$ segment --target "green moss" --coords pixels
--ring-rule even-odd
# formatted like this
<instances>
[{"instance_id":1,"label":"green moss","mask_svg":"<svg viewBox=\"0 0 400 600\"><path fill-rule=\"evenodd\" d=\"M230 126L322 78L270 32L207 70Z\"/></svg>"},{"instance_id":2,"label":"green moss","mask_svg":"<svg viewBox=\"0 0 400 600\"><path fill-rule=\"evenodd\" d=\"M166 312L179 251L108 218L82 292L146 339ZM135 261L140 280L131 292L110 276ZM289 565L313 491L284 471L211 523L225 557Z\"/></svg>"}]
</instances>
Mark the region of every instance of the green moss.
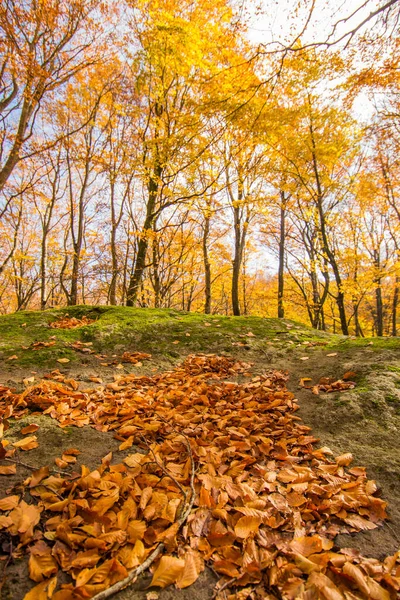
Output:
<instances>
[{"instance_id":1,"label":"green moss","mask_svg":"<svg viewBox=\"0 0 400 600\"><path fill-rule=\"evenodd\" d=\"M288 340L319 340L325 335L291 321L253 317L235 317L182 312L173 310L102 306L78 306L40 312L32 311L23 311L10 315L0 316L0 352L4 360L15 354L19 357L15 364L35 367L56 366L56 358L68 358L71 363L84 360L83 356L68 347L74 341L92 342L94 351L104 353L114 353L119 346L124 349L135 349L177 358L183 353L196 352L231 352L235 348L232 343L243 343L247 349L267 348L266 343L277 337L277 344L286 345ZM85 316L95 320L92 324L75 329L52 329L48 324L67 314L72 317L81 318ZM51 348L23 349L36 341L51 341L57 342Z\"/></svg>"},{"instance_id":2,"label":"green moss","mask_svg":"<svg viewBox=\"0 0 400 600\"><path fill-rule=\"evenodd\" d=\"M354 340L318 331L292 321L248 316L238 317L183 312L166 309L149 309L125 307L80 305L73 307L43 311L23 311L10 315L0 316L0 357L4 360L13 355L18 355L18 360L8 362L22 367L53 368L58 367L57 358L68 358L72 367L73 363L83 363L87 360L85 355L76 352L68 346L75 341L92 342L92 348L96 353L117 354L126 349L139 350L176 359L191 352L234 352L244 354L248 350L265 354L275 349L285 353L295 353L305 341L311 344L302 346L302 351L333 350L337 352L367 346L370 340ZM95 320L90 325L68 330L49 328L50 323L67 314L78 319L84 316ZM374 338L372 349L400 347L400 340L388 338ZM36 341L51 341L56 341L53 347L36 349L23 349Z\"/></svg>"},{"instance_id":3,"label":"green moss","mask_svg":"<svg viewBox=\"0 0 400 600\"><path fill-rule=\"evenodd\" d=\"M399 403L400 405L400 401L398 397L399 396L397 396L393 394L386 394L385 397L385 401L391 403Z\"/></svg>"}]
</instances>

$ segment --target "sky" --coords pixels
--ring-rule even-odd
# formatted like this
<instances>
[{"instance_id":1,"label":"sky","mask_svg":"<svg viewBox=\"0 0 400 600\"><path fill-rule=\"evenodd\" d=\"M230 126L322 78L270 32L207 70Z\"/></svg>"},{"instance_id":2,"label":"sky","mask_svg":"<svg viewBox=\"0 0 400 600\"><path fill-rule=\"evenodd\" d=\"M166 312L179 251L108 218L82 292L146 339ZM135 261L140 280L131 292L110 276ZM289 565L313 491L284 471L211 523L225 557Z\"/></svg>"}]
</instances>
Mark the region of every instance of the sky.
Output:
<instances>
[{"instance_id":1,"label":"sky","mask_svg":"<svg viewBox=\"0 0 400 600\"><path fill-rule=\"evenodd\" d=\"M260 0L259 10L255 9L255 2L248 1L247 9L250 14L249 37L253 42L267 44L278 41L286 43L300 34L308 19L313 2L312 0ZM332 31L333 25L341 19L348 17L364 4L367 5L359 11L346 23L340 23L337 28L337 37L341 36L362 21L370 12L375 10L380 3L375 0L370 0L366 3L361 0L315 0L315 4L310 21L302 37L303 43L324 42Z\"/></svg>"}]
</instances>

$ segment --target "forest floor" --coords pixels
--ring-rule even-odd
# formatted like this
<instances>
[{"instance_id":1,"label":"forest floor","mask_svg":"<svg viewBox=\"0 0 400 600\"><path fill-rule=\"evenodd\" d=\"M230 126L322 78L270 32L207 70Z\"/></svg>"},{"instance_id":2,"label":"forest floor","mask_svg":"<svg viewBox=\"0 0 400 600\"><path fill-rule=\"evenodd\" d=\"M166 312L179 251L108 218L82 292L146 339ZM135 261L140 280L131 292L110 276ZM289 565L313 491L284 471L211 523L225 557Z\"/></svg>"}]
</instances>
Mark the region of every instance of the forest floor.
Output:
<instances>
[{"instance_id":1,"label":"forest floor","mask_svg":"<svg viewBox=\"0 0 400 600\"><path fill-rule=\"evenodd\" d=\"M366 467L368 478L376 480L384 500L388 502L388 520L377 529L337 536L335 543L340 548L357 548L363 555L382 559L400 549L400 500L399 487L400 465L400 339L348 339L338 335L329 335L288 320L205 315L168 310L78 306L42 312L24 312L0 317L0 386L6 386L18 393L41 380L43 376L57 370L65 378L74 380L85 390L112 383L122 375L152 375L170 370L191 354L211 353L231 357L251 364L250 375L255 376L274 370L288 371L288 388L298 400L300 408L297 414L320 441L319 446L329 446L335 455L350 452L354 457L354 464ZM118 451L120 443L111 432L101 432L88 426L60 428L58 422L49 416L36 413L24 415L21 419L9 419L9 428L3 435L10 443L20 438L21 428L33 423L40 425L36 433L38 447L19 454L21 461L36 467L52 466L65 449L72 447L81 451L73 468L82 464L94 469L111 450L114 464L124 459L132 450ZM118 593L115 600L144 600L150 598L211 599L218 576L207 568L190 588L180 590L170 587L149 596L150 577L146 574L133 586ZM35 583L29 579L27 558L0 562L6 567L0 594L6 600L20 600ZM308 386L315 385L323 378L340 379L348 372L356 385L353 389L315 394ZM14 493L32 470L19 463L15 474L0 477L0 499ZM72 329L51 328L50 324L66 316L83 320L83 326ZM124 361L123 352L142 352L151 354L151 358L135 365ZM229 376L229 381L243 381L244 375Z\"/></svg>"}]
</instances>

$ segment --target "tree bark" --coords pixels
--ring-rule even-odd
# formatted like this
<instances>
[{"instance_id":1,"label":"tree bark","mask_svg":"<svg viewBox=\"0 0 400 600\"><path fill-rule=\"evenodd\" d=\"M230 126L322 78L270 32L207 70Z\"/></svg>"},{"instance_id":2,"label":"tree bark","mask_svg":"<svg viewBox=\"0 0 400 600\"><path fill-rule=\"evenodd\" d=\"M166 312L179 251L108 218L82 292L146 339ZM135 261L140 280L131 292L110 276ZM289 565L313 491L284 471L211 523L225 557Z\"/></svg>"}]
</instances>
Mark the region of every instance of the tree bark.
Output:
<instances>
[{"instance_id":1,"label":"tree bark","mask_svg":"<svg viewBox=\"0 0 400 600\"><path fill-rule=\"evenodd\" d=\"M286 225L285 221L286 217L286 201L285 194L282 190L280 193L281 200L280 211L280 223L279 246L279 254L278 277L278 318L284 318L284 274L285 252L285 247Z\"/></svg>"},{"instance_id":2,"label":"tree bark","mask_svg":"<svg viewBox=\"0 0 400 600\"><path fill-rule=\"evenodd\" d=\"M155 210L160 180L163 170L159 162L155 167L153 174L150 178L148 185L148 200L146 210L146 215L145 220L139 241L135 265L129 284L127 294L127 306L135 306L146 265L146 258L149 240L148 239L148 233L153 227L155 216Z\"/></svg>"},{"instance_id":3,"label":"tree bark","mask_svg":"<svg viewBox=\"0 0 400 600\"><path fill-rule=\"evenodd\" d=\"M203 253L203 257L205 277L205 299L204 314L211 314L211 267L208 254L208 241L210 229L210 216L206 215L204 220L203 237L202 241Z\"/></svg>"}]
</instances>

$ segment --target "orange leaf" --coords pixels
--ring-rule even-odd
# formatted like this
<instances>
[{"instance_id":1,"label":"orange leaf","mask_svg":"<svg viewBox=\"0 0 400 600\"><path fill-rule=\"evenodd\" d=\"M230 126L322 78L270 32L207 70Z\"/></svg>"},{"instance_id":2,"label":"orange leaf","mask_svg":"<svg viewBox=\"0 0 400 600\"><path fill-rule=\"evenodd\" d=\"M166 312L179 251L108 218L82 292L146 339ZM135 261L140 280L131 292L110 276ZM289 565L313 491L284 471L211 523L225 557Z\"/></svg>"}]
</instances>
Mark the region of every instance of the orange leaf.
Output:
<instances>
[{"instance_id":1,"label":"orange leaf","mask_svg":"<svg viewBox=\"0 0 400 600\"><path fill-rule=\"evenodd\" d=\"M246 539L250 535L257 532L259 527L261 523L261 518L254 516L242 516L237 522L235 526L235 533L238 538Z\"/></svg>"},{"instance_id":2,"label":"orange leaf","mask_svg":"<svg viewBox=\"0 0 400 600\"><path fill-rule=\"evenodd\" d=\"M189 550L185 555L184 562L184 567L183 571L176 584L179 589L185 588L191 585L198 579L200 573L204 568L203 561L199 553L193 550Z\"/></svg>"},{"instance_id":3,"label":"orange leaf","mask_svg":"<svg viewBox=\"0 0 400 600\"><path fill-rule=\"evenodd\" d=\"M345 466L349 465L352 461L353 459L353 455L350 453L346 453L344 454L339 456L335 458L336 463L340 466Z\"/></svg>"},{"instance_id":4,"label":"orange leaf","mask_svg":"<svg viewBox=\"0 0 400 600\"><path fill-rule=\"evenodd\" d=\"M23 600L47 600L53 597L54 590L56 586L57 582L57 577L51 578L53 579L43 581L33 588L24 596Z\"/></svg>"},{"instance_id":5,"label":"orange leaf","mask_svg":"<svg viewBox=\"0 0 400 600\"><path fill-rule=\"evenodd\" d=\"M35 424L31 424L21 429L21 433L24 435L36 432L39 428L39 426Z\"/></svg>"},{"instance_id":6,"label":"orange leaf","mask_svg":"<svg viewBox=\"0 0 400 600\"><path fill-rule=\"evenodd\" d=\"M13 464L9 466L0 466L0 475L11 475L16 473L16 464Z\"/></svg>"},{"instance_id":7,"label":"orange leaf","mask_svg":"<svg viewBox=\"0 0 400 600\"><path fill-rule=\"evenodd\" d=\"M155 586L164 588L171 584L176 582L181 576L183 572L185 564L185 560L166 555L161 557L153 576L150 586Z\"/></svg>"},{"instance_id":8,"label":"orange leaf","mask_svg":"<svg viewBox=\"0 0 400 600\"><path fill-rule=\"evenodd\" d=\"M49 466L42 467L37 470L33 472L31 479L29 483L29 487L34 487L38 485L43 479L49 476L49 468Z\"/></svg>"},{"instance_id":9,"label":"orange leaf","mask_svg":"<svg viewBox=\"0 0 400 600\"><path fill-rule=\"evenodd\" d=\"M39 582L48 577L57 573L58 569L58 566L55 560L50 553L50 547L47 554L39 555L31 554L29 560L29 575L32 580L36 582Z\"/></svg>"},{"instance_id":10,"label":"orange leaf","mask_svg":"<svg viewBox=\"0 0 400 600\"><path fill-rule=\"evenodd\" d=\"M320 552L323 548L323 541L321 537L317 535L312 536L306 536L294 538L289 545L293 552L300 554L306 557L312 554Z\"/></svg>"},{"instance_id":11,"label":"orange leaf","mask_svg":"<svg viewBox=\"0 0 400 600\"><path fill-rule=\"evenodd\" d=\"M17 507L18 504L20 500L20 496L14 495L12 496L6 497L0 500L0 510L4 511L11 510Z\"/></svg>"},{"instance_id":12,"label":"orange leaf","mask_svg":"<svg viewBox=\"0 0 400 600\"><path fill-rule=\"evenodd\" d=\"M19 448L24 451L26 451L30 450L39 446L36 436L30 436L16 442L13 442L12 445Z\"/></svg>"}]
</instances>

